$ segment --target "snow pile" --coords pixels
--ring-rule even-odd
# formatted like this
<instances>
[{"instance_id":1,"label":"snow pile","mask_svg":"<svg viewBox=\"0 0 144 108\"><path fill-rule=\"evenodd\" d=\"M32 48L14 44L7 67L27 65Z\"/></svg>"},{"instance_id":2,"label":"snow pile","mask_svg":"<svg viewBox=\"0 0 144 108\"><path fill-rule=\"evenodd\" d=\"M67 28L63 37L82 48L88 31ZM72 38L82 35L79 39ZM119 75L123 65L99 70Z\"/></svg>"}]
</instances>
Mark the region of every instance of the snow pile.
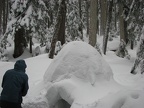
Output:
<instances>
[{"instance_id":1,"label":"snow pile","mask_svg":"<svg viewBox=\"0 0 144 108\"><path fill-rule=\"evenodd\" d=\"M55 58L50 65L45 74L44 77L45 82L51 81L52 82L60 81L60 80L64 79L68 79L72 77L72 76L76 76L76 77L89 82L93 85L94 85L96 81L104 80L108 80L113 76L112 71L108 64L107 64L97 50L85 42L75 41L76 42L71 42L69 43L65 46L64 47Z\"/></svg>"},{"instance_id":2,"label":"snow pile","mask_svg":"<svg viewBox=\"0 0 144 108\"><path fill-rule=\"evenodd\" d=\"M73 108L143 108L144 106L144 101L143 103L144 97L144 91L134 91L128 90L130 91L121 91L116 93L110 94L106 96L102 99L98 100L100 101L94 102L92 104L88 104L84 105L85 104L74 104L70 107Z\"/></svg>"},{"instance_id":3,"label":"snow pile","mask_svg":"<svg viewBox=\"0 0 144 108\"><path fill-rule=\"evenodd\" d=\"M92 47L86 43L75 41L77 42L72 42L66 45L59 53L51 63L49 67L44 75L44 81L45 83L52 82L52 83L46 94L46 98L49 105L49 108L143 108L144 105L142 101L144 100L144 94L143 96L144 91L140 90L137 90L131 86L126 86L118 84L113 78L113 75L111 69L108 64L104 61L103 57Z\"/></svg>"},{"instance_id":4,"label":"snow pile","mask_svg":"<svg viewBox=\"0 0 144 108\"><path fill-rule=\"evenodd\" d=\"M96 108L143 108L144 106L144 101L143 103L144 97L144 91L134 90L133 91L129 90L130 91L121 91L114 94L111 94L107 96L100 100Z\"/></svg>"},{"instance_id":5,"label":"snow pile","mask_svg":"<svg viewBox=\"0 0 144 108\"><path fill-rule=\"evenodd\" d=\"M54 108L59 102L59 100L63 100L66 101L62 106L66 107L67 104L74 106L79 104L90 103L99 99L106 95L110 92L118 90L115 87L119 88L120 87L113 79L113 75L112 71L110 67L102 57L97 50L85 42L75 41L76 42L71 42L66 45L59 53L54 59L47 70L44 76L44 81L45 83L50 82L52 82L50 89L48 89L46 96L50 108ZM107 89L107 91L105 91L106 87L111 89ZM95 95L92 93L96 92L96 94ZM115 88L112 90L113 86Z\"/></svg>"},{"instance_id":6,"label":"snow pile","mask_svg":"<svg viewBox=\"0 0 144 108\"><path fill-rule=\"evenodd\" d=\"M46 96L48 104L49 104L49 108L55 108L56 105L59 100L64 100L66 101L65 105L67 102L70 106L71 104L71 108L93 108L99 99L103 98L104 97L108 95L106 94L114 93L120 90L125 89L123 87L119 85L113 80L101 82L96 82L98 83L93 86L88 82L84 82L84 81L74 76L70 79L65 79L58 82L53 83L50 88L51 89L48 89ZM62 107L57 107L60 108ZM65 106L64 104L63 106Z\"/></svg>"}]
</instances>

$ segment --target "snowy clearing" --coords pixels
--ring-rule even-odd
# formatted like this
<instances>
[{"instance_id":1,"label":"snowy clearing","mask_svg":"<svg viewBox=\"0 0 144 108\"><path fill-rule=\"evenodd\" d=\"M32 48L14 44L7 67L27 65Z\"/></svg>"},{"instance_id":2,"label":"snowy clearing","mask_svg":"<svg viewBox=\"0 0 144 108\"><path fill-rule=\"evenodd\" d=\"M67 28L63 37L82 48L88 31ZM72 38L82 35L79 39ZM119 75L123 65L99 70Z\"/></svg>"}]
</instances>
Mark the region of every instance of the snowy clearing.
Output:
<instances>
[{"instance_id":1,"label":"snowy clearing","mask_svg":"<svg viewBox=\"0 0 144 108\"><path fill-rule=\"evenodd\" d=\"M134 61L135 56L134 51L130 51L131 57L130 61L124 58L120 58L115 55L114 52L108 51L106 55L102 55L102 57L96 53L94 48L90 46L86 43L78 42L73 42L68 44L67 44L55 58L56 59L49 59L47 54L42 54L39 56L34 57L25 59L28 66L27 71L29 78L29 82L30 88L28 93L26 97L24 97L23 108L62 108L63 106L74 108L143 108L144 106L143 102L144 98L144 80L143 76L139 74L133 75L129 73ZM1 79L5 71L9 69L13 68L14 62L0 62L0 77ZM94 64L99 66L94 67ZM27 52L26 50L23 58ZM104 61L104 66L103 64Z\"/></svg>"}]
</instances>

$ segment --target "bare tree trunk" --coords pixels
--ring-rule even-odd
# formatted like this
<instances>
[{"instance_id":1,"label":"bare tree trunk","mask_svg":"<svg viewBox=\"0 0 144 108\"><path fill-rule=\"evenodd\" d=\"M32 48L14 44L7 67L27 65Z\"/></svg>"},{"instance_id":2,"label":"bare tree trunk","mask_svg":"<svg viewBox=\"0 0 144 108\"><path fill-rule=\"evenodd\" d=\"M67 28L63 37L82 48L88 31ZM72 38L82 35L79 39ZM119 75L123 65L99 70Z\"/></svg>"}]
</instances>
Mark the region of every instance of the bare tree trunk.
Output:
<instances>
[{"instance_id":1,"label":"bare tree trunk","mask_svg":"<svg viewBox=\"0 0 144 108\"><path fill-rule=\"evenodd\" d=\"M100 21L101 25L101 31L100 29L101 33L100 31L101 36L104 36L105 35L105 31L107 18L107 0L100 0L101 14L101 23Z\"/></svg>"},{"instance_id":2,"label":"bare tree trunk","mask_svg":"<svg viewBox=\"0 0 144 108\"><path fill-rule=\"evenodd\" d=\"M30 52L32 55L32 36L30 36L29 45L30 43L29 48L30 46Z\"/></svg>"},{"instance_id":3,"label":"bare tree trunk","mask_svg":"<svg viewBox=\"0 0 144 108\"><path fill-rule=\"evenodd\" d=\"M97 26L98 14L97 13L98 7L97 3L98 5L98 0L91 0L90 7L90 25L89 34L90 32L89 39L89 44L93 46L93 48L96 44L97 40L96 36L97 32Z\"/></svg>"},{"instance_id":4,"label":"bare tree trunk","mask_svg":"<svg viewBox=\"0 0 144 108\"><path fill-rule=\"evenodd\" d=\"M66 4L64 1L62 4L61 19L60 24L61 22L60 27L58 31L58 41L60 41L62 46L65 42L65 24L66 20L65 22L66 18Z\"/></svg>"},{"instance_id":5,"label":"bare tree trunk","mask_svg":"<svg viewBox=\"0 0 144 108\"><path fill-rule=\"evenodd\" d=\"M108 1L109 4L108 5L108 10L107 14L108 12L107 17L106 29L105 36L103 38L103 52L106 56L107 45L109 34L110 25L112 17L112 12L113 0Z\"/></svg>"},{"instance_id":6,"label":"bare tree trunk","mask_svg":"<svg viewBox=\"0 0 144 108\"><path fill-rule=\"evenodd\" d=\"M123 8L123 4L121 3L119 3L119 14L120 28L120 40L124 40L125 42L126 43L127 43L126 38L125 34L126 36L125 32L127 31L125 31L126 27L125 23L126 24L125 20L124 22L124 18L123 14L124 16L123 11L124 11Z\"/></svg>"},{"instance_id":7,"label":"bare tree trunk","mask_svg":"<svg viewBox=\"0 0 144 108\"><path fill-rule=\"evenodd\" d=\"M86 11L87 23L87 35L89 35L89 4L88 0L84 0L86 1Z\"/></svg>"},{"instance_id":8,"label":"bare tree trunk","mask_svg":"<svg viewBox=\"0 0 144 108\"><path fill-rule=\"evenodd\" d=\"M80 21L79 30L81 33L81 37L79 38L83 39L83 34L82 21L81 23L82 19L82 15L81 4L82 0L77 1L79 2L79 11Z\"/></svg>"},{"instance_id":9,"label":"bare tree trunk","mask_svg":"<svg viewBox=\"0 0 144 108\"><path fill-rule=\"evenodd\" d=\"M131 45L130 47L133 51L134 45L134 41L131 40Z\"/></svg>"},{"instance_id":10,"label":"bare tree trunk","mask_svg":"<svg viewBox=\"0 0 144 108\"><path fill-rule=\"evenodd\" d=\"M51 45L49 56L49 58L53 59L54 55L56 42L58 41L58 38L59 36L61 32L66 32L64 30L65 30L64 26L65 27L64 23L65 25L65 21L66 7L65 0L62 0L61 4L60 5L57 18L57 22L55 26L55 28L54 35L52 40ZM64 33L61 34L62 36L63 34L63 36L60 37L63 37L63 41L64 40ZM63 26L63 31L59 31L62 29L61 26L62 28ZM61 42L63 43L65 42Z\"/></svg>"},{"instance_id":11,"label":"bare tree trunk","mask_svg":"<svg viewBox=\"0 0 144 108\"><path fill-rule=\"evenodd\" d=\"M7 5L6 8L6 21L5 19L6 26L4 31L6 31L8 21L9 13L9 0L7 0L6 5Z\"/></svg>"},{"instance_id":12,"label":"bare tree trunk","mask_svg":"<svg viewBox=\"0 0 144 108\"><path fill-rule=\"evenodd\" d=\"M8 13L8 0L4 0L3 7L3 35L5 33L7 25Z\"/></svg>"},{"instance_id":13,"label":"bare tree trunk","mask_svg":"<svg viewBox=\"0 0 144 108\"><path fill-rule=\"evenodd\" d=\"M117 3L116 5L115 0L113 1L114 3L114 23L115 31L117 31L117 20L116 15Z\"/></svg>"},{"instance_id":14,"label":"bare tree trunk","mask_svg":"<svg viewBox=\"0 0 144 108\"><path fill-rule=\"evenodd\" d=\"M5 21L6 19L6 1L4 0L3 5L3 34L4 34L6 27Z\"/></svg>"},{"instance_id":15,"label":"bare tree trunk","mask_svg":"<svg viewBox=\"0 0 144 108\"><path fill-rule=\"evenodd\" d=\"M15 44L13 57L16 58L20 56L21 56L24 51L24 49L26 46L26 41L24 36L25 32L24 28L22 26L20 29L19 28L17 32L16 30L14 42Z\"/></svg>"},{"instance_id":16,"label":"bare tree trunk","mask_svg":"<svg viewBox=\"0 0 144 108\"><path fill-rule=\"evenodd\" d=\"M0 36L2 33L2 16L3 4L4 0L0 0Z\"/></svg>"}]
</instances>

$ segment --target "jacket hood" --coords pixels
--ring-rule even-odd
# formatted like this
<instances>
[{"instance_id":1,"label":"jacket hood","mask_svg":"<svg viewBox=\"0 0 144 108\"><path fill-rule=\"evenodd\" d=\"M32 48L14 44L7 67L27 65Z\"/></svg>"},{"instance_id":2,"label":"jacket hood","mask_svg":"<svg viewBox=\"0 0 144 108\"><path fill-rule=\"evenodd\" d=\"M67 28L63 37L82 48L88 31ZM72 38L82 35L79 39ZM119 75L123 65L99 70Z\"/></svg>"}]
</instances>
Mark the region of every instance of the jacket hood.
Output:
<instances>
[{"instance_id":1,"label":"jacket hood","mask_svg":"<svg viewBox=\"0 0 144 108\"><path fill-rule=\"evenodd\" d=\"M20 60L16 61L16 62L14 66L15 71L16 70L20 70L24 72L25 72L25 70L27 66L24 60Z\"/></svg>"}]
</instances>

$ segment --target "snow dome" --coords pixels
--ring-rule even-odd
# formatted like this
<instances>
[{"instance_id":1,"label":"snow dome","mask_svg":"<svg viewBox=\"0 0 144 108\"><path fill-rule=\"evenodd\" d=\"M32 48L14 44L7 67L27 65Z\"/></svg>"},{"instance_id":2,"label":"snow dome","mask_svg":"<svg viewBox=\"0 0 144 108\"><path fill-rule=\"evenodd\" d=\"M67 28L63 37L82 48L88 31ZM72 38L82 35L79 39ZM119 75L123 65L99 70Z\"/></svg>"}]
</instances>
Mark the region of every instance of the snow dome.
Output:
<instances>
[{"instance_id":1,"label":"snow dome","mask_svg":"<svg viewBox=\"0 0 144 108\"><path fill-rule=\"evenodd\" d=\"M72 42L71 42L65 45L59 53L54 59L45 73L44 77L44 81L47 82L56 82L65 79L69 79L74 76L82 80L89 82L93 85L96 81L100 81L109 80L111 77L112 79L112 71L110 67L96 49L90 45L84 42L76 41Z\"/></svg>"},{"instance_id":2,"label":"snow dome","mask_svg":"<svg viewBox=\"0 0 144 108\"><path fill-rule=\"evenodd\" d=\"M109 82L113 80L113 75L112 71L110 67L105 61L98 51L90 45L84 42L79 41L75 41L69 43L65 45L55 58L53 60L44 75L44 81L45 83L52 82L51 87L47 90L46 97L47 100L49 105L49 108L69 108L73 107L79 103L91 103L91 101L95 101L98 96L89 93L96 91L94 92L99 92L99 89L94 87L95 85L104 83L104 85L110 85L106 82ZM104 91L104 96L106 92ZM89 94L89 96L86 95Z\"/></svg>"}]
</instances>

